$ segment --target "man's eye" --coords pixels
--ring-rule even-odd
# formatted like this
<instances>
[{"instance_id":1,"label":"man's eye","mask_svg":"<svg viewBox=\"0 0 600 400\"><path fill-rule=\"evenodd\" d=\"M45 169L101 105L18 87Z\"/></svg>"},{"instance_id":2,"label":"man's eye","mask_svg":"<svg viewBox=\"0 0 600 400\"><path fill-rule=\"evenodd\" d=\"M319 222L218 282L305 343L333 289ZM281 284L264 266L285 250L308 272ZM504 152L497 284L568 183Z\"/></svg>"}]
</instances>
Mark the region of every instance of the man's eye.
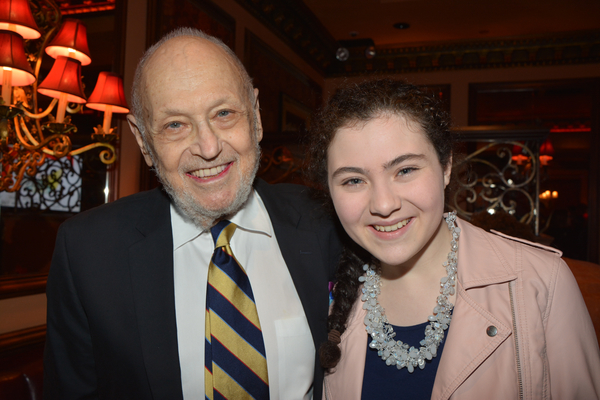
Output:
<instances>
[{"instance_id":1,"label":"man's eye","mask_svg":"<svg viewBox=\"0 0 600 400\"><path fill-rule=\"evenodd\" d=\"M173 129L177 129L181 127L183 125L179 122L173 122L169 124L168 123L168 128Z\"/></svg>"},{"instance_id":2,"label":"man's eye","mask_svg":"<svg viewBox=\"0 0 600 400\"><path fill-rule=\"evenodd\" d=\"M221 110L223 111L219 111L217 115L219 117L228 117L226 116L230 115L230 111L228 110Z\"/></svg>"}]
</instances>

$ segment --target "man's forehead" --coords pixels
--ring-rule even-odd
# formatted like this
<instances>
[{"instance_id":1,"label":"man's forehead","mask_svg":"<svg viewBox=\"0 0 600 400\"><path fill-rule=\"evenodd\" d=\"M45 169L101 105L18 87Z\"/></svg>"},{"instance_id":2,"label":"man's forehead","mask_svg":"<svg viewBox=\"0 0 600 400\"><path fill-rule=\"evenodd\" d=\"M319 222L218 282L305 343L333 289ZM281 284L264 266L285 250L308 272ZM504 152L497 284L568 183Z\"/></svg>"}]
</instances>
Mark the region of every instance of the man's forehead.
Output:
<instances>
[{"instance_id":1,"label":"man's forehead","mask_svg":"<svg viewBox=\"0 0 600 400\"><path fill-rule=\"evenodd\" d=\"M207 89L211 86L217 86L223 90L229 90L242 100L247 102L243 79L239 70L229 54L219 46L203 38L185 36L172 39L166 42L154 53L145 66L143 73L142 86L145 100L149 100L167 90L178 90L191 91L198 88Z\"/></svg>"},{"instance_id":2,"label":"man's forehead","mask_svg":"<svg viewBox=\"0 0 600 400\"><path fill-rule=\"evenodd\" d=\"M153 81L162 81L172 79L190 79L200 74L207 75L211 74L229 81L242 81L241 76L236 65L227 52L216 44L206 39L190 36L180 36L172 39L162 44L148 60L142 72L146 87L151 86Z\"/></svg>"}]
</instances>

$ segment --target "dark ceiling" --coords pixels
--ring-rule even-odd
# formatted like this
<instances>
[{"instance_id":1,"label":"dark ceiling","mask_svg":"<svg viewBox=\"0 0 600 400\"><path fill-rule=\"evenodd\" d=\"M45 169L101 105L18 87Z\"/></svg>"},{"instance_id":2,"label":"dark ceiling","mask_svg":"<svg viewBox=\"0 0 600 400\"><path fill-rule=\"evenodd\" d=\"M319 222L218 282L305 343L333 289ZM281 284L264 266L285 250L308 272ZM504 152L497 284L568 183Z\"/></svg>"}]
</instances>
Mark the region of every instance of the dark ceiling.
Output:
<instances>
[{"instance_id":1,"label":"dark ceiling","mask_svg":"<svg viewBox=\"0 0 600 400\"><path fill-rule=\"evenodd\" d=\"M357 32L356 38L372 38L377 47L439 42L503 38L516 36L541 35L600 29L600 0L456 0L452 1L442 0L304 0L304 2L332 36L337 40L352 39L351 32ZM399 22L410 24L410 28L405 30L395 29L392 25Z\"/></svg>"}]
</instances>

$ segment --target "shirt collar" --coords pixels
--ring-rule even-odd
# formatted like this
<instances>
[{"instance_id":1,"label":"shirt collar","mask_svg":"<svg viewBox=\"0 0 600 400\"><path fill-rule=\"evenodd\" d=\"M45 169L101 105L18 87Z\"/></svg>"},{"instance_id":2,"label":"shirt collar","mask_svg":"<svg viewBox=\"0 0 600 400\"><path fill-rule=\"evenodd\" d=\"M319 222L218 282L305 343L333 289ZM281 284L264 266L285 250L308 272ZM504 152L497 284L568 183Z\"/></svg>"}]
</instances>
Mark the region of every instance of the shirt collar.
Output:
<instances>
[{"instance_id":1,"label":"shirt collar","mask_svg":"<svg viewBox=\"0 0 600 400\"><path fill-rule=\"evenodd\" d=\"M273 238L273 232L268 213L261 198L253 188L248 199L243 208L230 218L230 221L236 224L238 228L250 233L263 234ZM190 220L181 212L177 208L173 202L171 202L171 222L173 233L173 246L174 250L193 240L202 235L210 235L210 232L203 232Z\"/></svg>"}]
</instances>

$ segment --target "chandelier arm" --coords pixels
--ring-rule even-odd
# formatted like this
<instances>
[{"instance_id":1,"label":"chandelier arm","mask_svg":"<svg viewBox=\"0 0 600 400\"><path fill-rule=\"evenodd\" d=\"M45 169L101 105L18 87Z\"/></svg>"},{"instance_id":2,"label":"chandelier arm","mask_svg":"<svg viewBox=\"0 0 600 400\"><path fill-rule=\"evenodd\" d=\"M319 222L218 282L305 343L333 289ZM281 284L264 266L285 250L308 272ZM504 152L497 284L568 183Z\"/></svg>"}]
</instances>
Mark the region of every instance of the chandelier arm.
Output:
<instances>
[{"instance_id":1,"label":"chandelier arm","mask_svg":"<svg viewBox=\"0 0 600 400\"><path fill-rule=\"evenodd\" d=\"M114 163L116 160L116 152L114 146L108 143L102 142L96 142L72 151L69 153L71 156L80 154L95 148L100 147L104 147L108 148L100 152L99 158L103 163L108 165Z\"/></svg>"},{"instance_id":2,"label":"chandelier arm","mask_svg":"<svg viewBox=\"0 0 600 400\"><path fill-rule=\"evenodd\" d=\"M58 99L54 98L47 109L41 113L37 114L29 112L29 111L22 107L21 108L26 116L37 120L46 117L51 112L58 101Z\"/></svg>"},{"instance_id":3,"label":"chandelier arm","mask_svg":"<svg viewBox=\"0 0 600 400\"><path fill-rule=\"evenodd\" d=\"M21 117L20 121L17 115L14 119L14 123L15 131L17 138L20 144L24 146L26 149L31 150L38 148L39 143L31 134L27 127L22 118ZM25 133L26 137L31 141L27 142L24 138L21 132L22 128Z\"/></svg>"},{"instance_id":4,"label":"chandelier arm","mask_svg":"<svg viewBox=\"0 0 600 400\"><path fill-rule=\"evenodd\" d=\"M53 15L47 15L48 20L54 16L54 25L47 31L43 37L43 40L36 55L36 61L34 71L35 78L37 79L33 82L32 89L33 111L38 109L38 99L37 92L41 67L45 50L47 46L61 24L62 16L60 9L53 1L47 1L45 2L53 11ZM37 130L41 140L44 140L43 130L41 126L40 119L48 115L52 110L58 101L58 99L53 99L47 110L40 114L34 114L30 113L26 110L24 110L27 116L34 119Z\"/></svg>"},{"instance_id":5,"label":"chandelier arm","mask_svg":"<svg viewBox=\"0 0 600 400\"><path fill-rule=\"evenodd\" d=\"M28 160L23 162L19 167L19 170L12 186L8 186L3 188L4 191L9 192L15 192L21 188L22 180L26 172L31 176L35 175L37 168L43 164L45 160L46 156L38 152L36 152L31 154Z\"/></svg>"},{"instance_id":6,"label":"chandelier arm","mask_svg":"<svg viewBox=\"0 0 600 400\"><path fill-rule=\"evenodd\" d=\"M19 126L15 120L15 130L19 141L21 145L30 151L42 149L43 153L59 158L69 154L72 145L69 138L67 136L60 134L55 134L48 137L39 142L31 135L25 124L21 121L22 126L25 131L28 138L32 141L33 145L25 141L21 133ZM67 144L56 144L52 150L46 147L49 143L57 139Z\"/></svg>"}]
</instances>

